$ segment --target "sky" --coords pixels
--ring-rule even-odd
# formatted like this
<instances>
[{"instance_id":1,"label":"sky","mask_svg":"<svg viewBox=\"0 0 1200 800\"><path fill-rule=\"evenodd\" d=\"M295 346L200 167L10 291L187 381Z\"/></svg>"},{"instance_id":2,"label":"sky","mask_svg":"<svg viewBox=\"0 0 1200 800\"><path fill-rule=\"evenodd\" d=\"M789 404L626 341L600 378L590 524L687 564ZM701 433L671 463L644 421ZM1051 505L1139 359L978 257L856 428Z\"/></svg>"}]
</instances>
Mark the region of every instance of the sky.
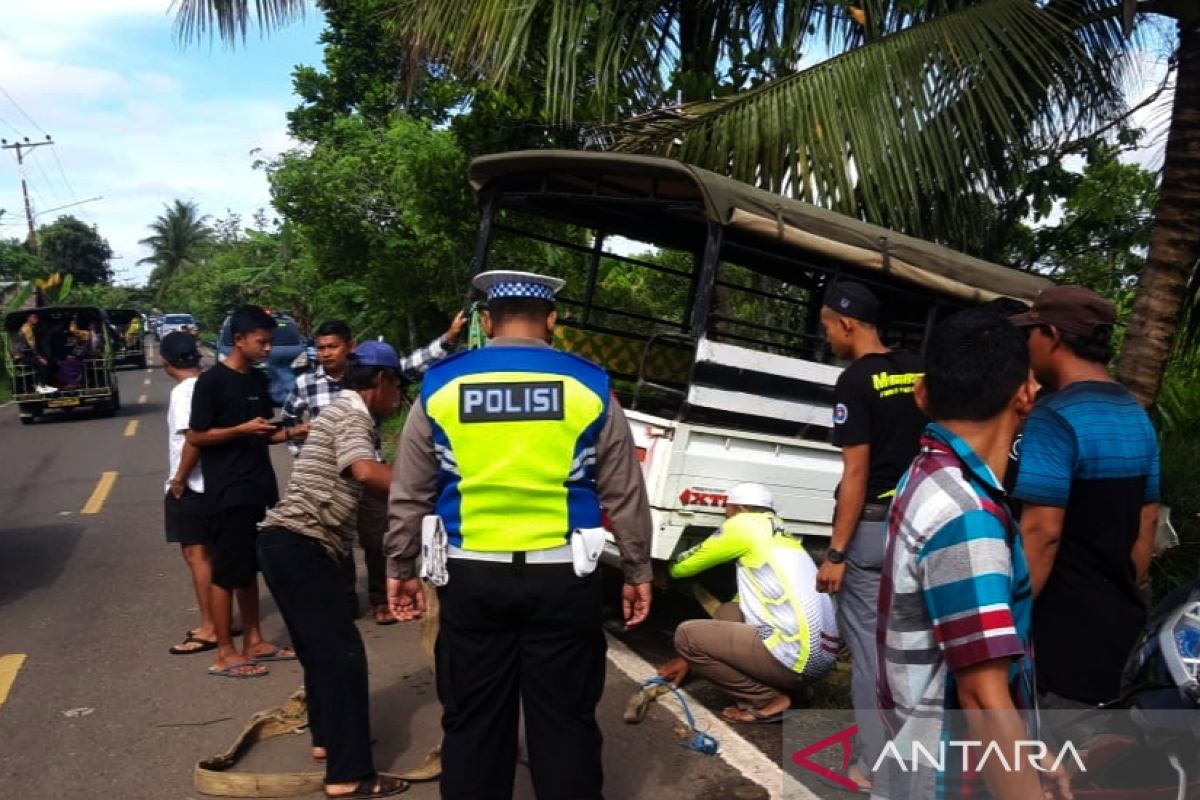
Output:
<instances>
[{"instance_id":1,"label":"sky","mask_svg":"<svg viewBox=\"0 0 1200 800\"><path fill-rule=\"evenodd\" d=\"M297 104L291 89L291 74L296 64L321 65L321 15L311 9L304 20L264 38L252 29L244 46L232 50L218 43L181 46L174 40L169 0L0 0L4 21L0 36L0 138L42 140L49 133L57 144L29 151L25 161L38 226L67 213L96 226L115 252L113 266L118 284L142 284L151 267L136 263L150 252L137 241L149 235L147 227L173 199L191 200L214 219L236 211L247 221L259 207L271 212L266 177L252 166L256 158L273 156L293 146L286 132L286 112ZM0 236L24 238L27 229L14 151L0 151ZM51 209L95 197L104 198L57 211Z\"/></svg>"},{"instance_id":2,"label":"sky","mask_svg":"<svg viewBox=\"0 0 1200 800\"><path fill-rule=\"evenodd\" d=\"M174 199L191 200L214 219L236 211L248 222L258 208L271 213L266 177L252 166L256 159L272 157L294 145L286 133L286 112L296 105L290 77L296 64L321 65L321 15L311 7L305 19L264 37L252 29L245 44L232 49L218 43L179 45L173 37L171 0L0 0L4 23L0 31L0 138L41 140L49 133L57 144L29 151L26 171L38 225L49 223L61 214L72 214L97 228L113 247L116 283L142 285L151 267L136 263L150 252L137 242L149 234L147 227ZM0 151L0 238L25 237L26 227L16 161L12 151ZM1151 130L1144 150L1126 157L1154 169L1160 168L1170 94L1159 103L1138 113L1135 121ZM1127 93L1134 104L1162 80L1164 55L1143 53Z\"/></svg>"}]
</instances>

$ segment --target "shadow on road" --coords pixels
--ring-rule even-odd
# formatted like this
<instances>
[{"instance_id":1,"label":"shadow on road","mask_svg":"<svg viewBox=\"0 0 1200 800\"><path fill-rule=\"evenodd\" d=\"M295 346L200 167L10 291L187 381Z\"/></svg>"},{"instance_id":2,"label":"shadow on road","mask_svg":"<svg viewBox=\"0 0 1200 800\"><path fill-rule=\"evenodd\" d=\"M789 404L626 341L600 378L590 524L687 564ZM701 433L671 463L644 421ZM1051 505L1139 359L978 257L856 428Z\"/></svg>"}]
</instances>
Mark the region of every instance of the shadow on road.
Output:
<instances>
[{"instance_id":1,"label":"shadow on road","mask_svg":"<svg viewBox=\"0 0 1200 800\"><path fill-rule=\"evenodd\" d=\"M21 528L0 529L0 606L7 605L30 591L51 585L63 571L82 534L83 527L73 524Z\"/></svg>"}]
</instances>

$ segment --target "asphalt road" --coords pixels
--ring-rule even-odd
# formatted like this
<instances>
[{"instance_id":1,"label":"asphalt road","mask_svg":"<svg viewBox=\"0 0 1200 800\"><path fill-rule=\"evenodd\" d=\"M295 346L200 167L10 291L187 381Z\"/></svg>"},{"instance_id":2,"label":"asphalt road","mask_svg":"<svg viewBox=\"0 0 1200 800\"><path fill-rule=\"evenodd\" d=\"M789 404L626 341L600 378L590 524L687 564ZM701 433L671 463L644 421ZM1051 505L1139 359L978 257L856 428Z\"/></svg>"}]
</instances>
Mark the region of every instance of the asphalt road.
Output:
<instances>
[{"instance_id":1,"label":"asphalt road","mask_svg":"<svg viewBox=\"0 0 1200 800\"><path fill-rule=\"evenodd\" d=\"M301 683L298 664L273 664L269 677L240 681L208 677L209 654L172 657L167 650L195 620L195 603L177 546L165 544L161 530L161 501L166 463L165 410L171 382L158 368L120 372L124 409L112 420L81 416L20 426L15 406L0 407L0 798L200 798L191 785L193 763L227 748L253 712L282 703ZM752 744L699 708L700 723L721 739L722 755L707 757L679 747L673 701L660 703L641 726L623 725L620 716L639 679L651 675L651 666L615 640L600 715L605 734L606 796L618 800L641 798L753 798L806 796L780 789L778 736ZM370 659L377 767L398 771L414 766L439 739L439 710L415 625L380 627L366 619L359 621ZM276 739L252 751L246 766L265 771L310 771L307 736ZM264 590L264 630L269 639L287 641L282 621ZM436 784L417 784L406 797L436 798ZM517 797L532 797L526 770L519 768ZM286 479L289 457L281 447L275 454L279 479ZM95 496L105 473L116 473L106 497ZM91 500L98 513L80 513Z\"/></svg>"}]
</instances>

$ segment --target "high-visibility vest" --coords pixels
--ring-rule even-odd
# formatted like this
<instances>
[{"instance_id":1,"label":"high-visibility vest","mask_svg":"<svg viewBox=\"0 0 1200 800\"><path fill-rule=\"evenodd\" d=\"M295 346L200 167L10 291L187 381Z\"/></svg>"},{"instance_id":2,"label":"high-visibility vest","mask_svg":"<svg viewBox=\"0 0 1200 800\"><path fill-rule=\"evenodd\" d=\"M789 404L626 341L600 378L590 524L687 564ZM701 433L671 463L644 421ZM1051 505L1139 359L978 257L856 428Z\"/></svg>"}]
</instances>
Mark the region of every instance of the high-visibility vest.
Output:
<instances>
[{"instance_id":1,"label":"high-visibility vest","mask_svg":"<svg viewBox=\"0 0 1200 800\"><path fill-rule=\"evenodd\" d=\"M434 446L439 462L437 512L442 518L451 544L472 551L529 551L564 546L572 530L601 525L601 511L595 487L596 444L607 417L610 391L607 373L590 361L548 348L493 346L460 353L433 365L424 377L421 398L432 429Z\"/></svg>"},{"instance_id":2,"label":"high-visibility vest","mask_svg":"<svg viewBox=\"0 0 1200 800\"><path fill-rule=\"evenodd\" d=\"M816 591L817 567L799 539L782 532L778 518L771 513L741 513L726 520L717 533L679 556L669 569L674 578L690 577L717 565L737 559L738 601L746 623L757 628L764 645L780 663L797 673L817 678L833 668L840 643L834 611L829 596Z\"/></svg>"}]
</instances>

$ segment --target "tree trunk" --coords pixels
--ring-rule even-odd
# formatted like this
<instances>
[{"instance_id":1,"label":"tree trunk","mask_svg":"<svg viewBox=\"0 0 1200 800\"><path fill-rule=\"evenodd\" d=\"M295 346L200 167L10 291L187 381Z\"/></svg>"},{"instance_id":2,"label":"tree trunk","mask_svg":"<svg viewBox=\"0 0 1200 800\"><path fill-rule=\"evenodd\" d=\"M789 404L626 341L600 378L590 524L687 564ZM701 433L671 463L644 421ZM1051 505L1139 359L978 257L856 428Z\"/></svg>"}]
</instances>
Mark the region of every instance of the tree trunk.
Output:
<instances>
[{"instance_id":1,"label":"tree trunk","mask_svg":"<svg viewBox=\"0 0 1200 800\"><path fill-rule=\"evenodd\" d=\"M1200 26L1180 24L1179 61L1171 124L1165 152L1163 177L1148 258L1137 289L1125 342L1117 362L1116 377L1146 406L1153 404L1158 395L1176 331L1188 281L1200 257Z\"/></svg>"}]
</instances>

